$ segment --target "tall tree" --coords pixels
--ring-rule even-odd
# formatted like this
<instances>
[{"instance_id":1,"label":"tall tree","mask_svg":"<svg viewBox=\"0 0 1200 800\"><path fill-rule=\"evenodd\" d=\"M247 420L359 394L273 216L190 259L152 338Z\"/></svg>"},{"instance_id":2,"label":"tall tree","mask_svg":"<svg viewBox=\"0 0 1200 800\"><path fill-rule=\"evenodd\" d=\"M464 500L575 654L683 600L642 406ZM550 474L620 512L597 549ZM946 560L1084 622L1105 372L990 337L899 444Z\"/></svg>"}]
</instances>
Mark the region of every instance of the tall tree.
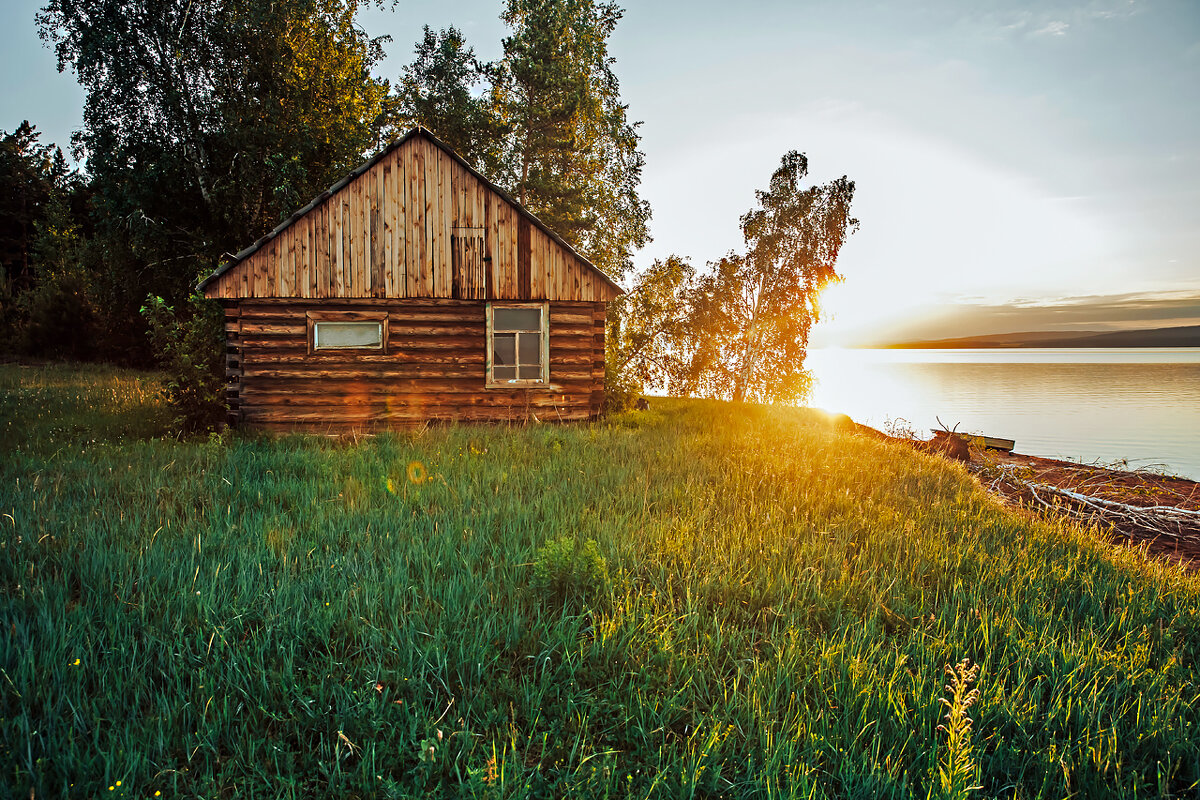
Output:
<instances>
[{"instance_id":1,"label":"tall tree","mask_svg":"<svg viewBox=\"0 0 1200 800\"><path fill-rule=\"evenodd\" d=\"M86 91L83 127L74 141L96 185L101 227L112 253L105 263L127 265L130 272L112 283L129 287L124 303L133 314L148 292L178 299L199 272L212 267L223 253L235 251L262 235L294 208L348 171L377 143L387 83L371 76L371 68L382 56L381 40L369 38L354 22L364 0L50 0L37 16L41 34L56 50L60 70L71 66Z\"/></svg>"},{"instance_id":2,"label":"tall tree","mask_svg":"<svg viewBox=\"0 0 1200 800\"><path fill-rule=\"evenodd\" d=\"M500 177L520 202L612 277L620 277L630 268L632 252L648 241L649 204L638 195L644 158L638 149L637 124L628 121L607 43L623 13L616 4L582 0L509 0L502 18L513 30L503 41L504 58L498 65L492 96L494 109L507 130Z\"/></svg>"},{"instance_id":3,"label":"tall tree","mask_svg":"<svg viewBox=\"0 0 1200 800\"><path fill-rule=\"evenodd\" d=\"M826 184L805 188L800 185L809 170L806 156L793 150L783 157L766 190L756 192L758 207L740 218L747 249L745 255L730 254L699 280L691 298L692 310L684 376L680 387L683 392L739 400L791 402L803 397L810 388L810 378L803 366L811 326L819 317L819 292L837 278L836 261L848 235L857 229L858 221L849 215L856 185L844 176Z\"/></svg>"},{"instance_id":4,"label":"tall tree","mask_svg":"<svg viewBox=\"0 0 1200 800\"><path fill-rule=\"evenodd\" d=\"M52 144L40 144L40 132L26 120L11 133L0 132L0 272L11 290L18 291L28 288L35 276L35 246L39 224L45 219L50 205L66 188L71 172L60 149Z\"/></svg>"},{"instance_id":5,"label":"tall tree","mask_svg":"<svg viewBox=\"0 0 1200 800\"><path fill-rule=\"evenodd\" d=\"M479 61L460 30L451 27L437 32L425 25L423 38L415 47L415 59L405 69L397 90L398 122L405 128L421 125L431 131L475 167L490 174L495 170L502 131L499 121L493 113L485 89L490 89L492 66Z\"/></svg>"}]
</instances>

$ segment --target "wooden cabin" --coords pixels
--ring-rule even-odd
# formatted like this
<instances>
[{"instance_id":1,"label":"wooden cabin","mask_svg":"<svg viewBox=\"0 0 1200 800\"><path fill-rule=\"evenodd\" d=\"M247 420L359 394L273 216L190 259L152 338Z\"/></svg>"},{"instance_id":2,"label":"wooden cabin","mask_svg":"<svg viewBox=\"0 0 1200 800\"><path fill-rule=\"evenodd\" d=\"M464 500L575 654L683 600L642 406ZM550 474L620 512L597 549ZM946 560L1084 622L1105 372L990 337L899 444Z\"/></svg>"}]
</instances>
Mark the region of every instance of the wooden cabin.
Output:
<instances>
[{"instance_id":1,"label":"wooden cabin","mask_svg":"<svg viewBox=\"0 0 1200 800\"><path fill-rule=\"evenodd\" d=\"M605 303L622 293L620 287L430 133L418 128L396 141L201 282L198 289L224 306L231 423L253 428L337 432L418 425L430 421L584 420L597 416L603 404Z\"/></svg>"}]
</instances>

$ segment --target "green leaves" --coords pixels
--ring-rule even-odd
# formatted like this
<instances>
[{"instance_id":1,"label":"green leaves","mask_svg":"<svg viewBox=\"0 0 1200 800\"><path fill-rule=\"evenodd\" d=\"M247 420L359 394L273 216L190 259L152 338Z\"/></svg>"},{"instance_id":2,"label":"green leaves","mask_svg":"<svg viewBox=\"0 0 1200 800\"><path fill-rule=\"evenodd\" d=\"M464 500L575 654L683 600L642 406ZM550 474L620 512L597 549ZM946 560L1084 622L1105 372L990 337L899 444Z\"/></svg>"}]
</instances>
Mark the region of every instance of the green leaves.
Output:
<instances>
[{"instance_id":1,"label":"green leaves","mask_svg":"<svg viewBox=\"0 0 1200 800\"><path fill-rule=\"evenodd\" d=\"M174 427L181 432L208 430L220 425L225 410L222 315L220 306L194 293L188 299L186 309L178 312L158 297L149 297L141 312L148 325L150 339L164 373L163 396L175 413Z\"/></svg>"},{"instance_id":2,"label":"green leaves","mask_svg":"<svg viewBox=\"0 0 1200 800\"><path fill-rule=\"evenodd\" d=\"M129 254L129 269L115 280L136 285L135 298L157 293L173 301L184 297L195 274L212 269L223 254L238 251L358 164L379 143L387 82L373 77L370 70L383 56L381 40L371 38L354 23L363 0L159 0L148 5L134 0L50 0L37 17L42 36L55 47L60 69L71 66L86 92L83 127L76 139L98 192L97 217L100 235L111 249Z\"/></svg>"},{"instance_id":3,"label":"green leaves","mask_svg":"<svg viewBox=\"0 0 1200 800\"><path fill-rule=\"evenodd\" d=\"M489 98L476 88L490 80L495 68L479 61L460 30L452 27L436 32L426 25L423 38L415 48L415 60L405 68L395 100L399 105L398 122L405 128L420 125L432 131L459 155L486 174L492 174L497 167L502 130L498 119L492 112Z\"/></svg>"},{"instance_id":4,"label":"green leaves","mask_svg":"<svg viewBox=\"0 0 1200 800\"><path fill-rule=\"evenodd\" d=\"M506 131L500 177L522 204L610 276L620 278L631 266L632 252L648 242L649 204L638 195L644 157L638 150L637 124L629 121L606 45L623 13L617 5L589 0L510 0L501 18L514 30L503 42L504 57L498 66L492 96L493 106Z\"/></svg>"},{"instance_id":5,"label":"green leaves","mask_svg":"<svg viewBox=\"0 0 1200 800\"><path fill-rule=\"evenodd\" d=\"M644 157L638 150L637 123L630 123L606 45L623 13L616 4L581 0L510 0L501 16L513 32L503 39L503 57L496 63L480 63L459 29L452 27L436 32L427 26L415 49L415 59L405 70L396 99L396 120L403 125L422 124L514 195L518 201L607 274L617 279L630 269L632 252L648 242L649 204L638 195Z\"/></svg>"},{"instance_id":6,"label":"green leaves","mask_svg":"<svg viewBox=\"0 0 1200 800\"><path fill-rule=\"evenodd\" d=\"M672 255L639 273L629 291L612 302L606 341L606 359L611 373L636 386L636 393L646 384L663 387L674 393L686 378L680 355L687 350L692 336L691 317L693 295L695 291L695 270L685 258ZM619 388L621 380L606 381L606 395Z\"/></svg>"}]
</instances>

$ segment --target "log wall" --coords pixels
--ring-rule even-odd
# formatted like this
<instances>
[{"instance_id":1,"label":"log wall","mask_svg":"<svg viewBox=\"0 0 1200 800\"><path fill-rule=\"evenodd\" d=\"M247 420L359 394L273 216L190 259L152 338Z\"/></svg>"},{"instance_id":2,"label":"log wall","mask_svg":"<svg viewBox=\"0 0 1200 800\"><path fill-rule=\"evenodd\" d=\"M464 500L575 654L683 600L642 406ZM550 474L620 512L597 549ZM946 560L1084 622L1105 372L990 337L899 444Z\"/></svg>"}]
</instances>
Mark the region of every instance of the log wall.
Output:
<instances>
[{"instance_id":1,"label":"log wall","mask_svg":"<svg viewBox=\"0 0 1200 800\"><path fill-rule=\"evenodd\" d=\"M225 304L232 421L244 427L273 430L306 430L331 433L416 426L429 421L522 421L533 415L545 421L589 419L599 414L603 403L605 305L599 302L550 302L549 357L549 386L517 389L485 389L486 339L485 303L447 299L306 301L261 299ZM355 350L309 351L308 311L375 317L386 313L386 352Z\"/></svg>"}]
</instances>

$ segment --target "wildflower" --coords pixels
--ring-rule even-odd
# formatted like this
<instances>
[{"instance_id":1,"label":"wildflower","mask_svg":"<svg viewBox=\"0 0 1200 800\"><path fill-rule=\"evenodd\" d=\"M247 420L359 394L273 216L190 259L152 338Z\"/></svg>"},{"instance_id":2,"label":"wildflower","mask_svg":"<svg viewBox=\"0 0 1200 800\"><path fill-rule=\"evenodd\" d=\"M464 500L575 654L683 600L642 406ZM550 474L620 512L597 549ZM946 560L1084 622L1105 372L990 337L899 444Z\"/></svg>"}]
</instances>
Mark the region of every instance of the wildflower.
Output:
<instances>
[{"instance_id":1,"label":"wildflower","mask_svg":"<svg viewBox=\"0 0 1200 800\"><path fill-rule=\"evenodd\" d=\"M428 474L425 467L422 462L415 460L409 463L406 468L406 474L407 478L411 483L422 484L428 480Z\"/></svg>"},{"instance_id":2,"label":"wildflower","mask_svg":"<svg viewBox=\"0 0 1200 800\"><path fill-rule=\"evenodd\" d=\"M79 666L81 662L81 659L77 657L72 664L72 666Z\"/></svg>"},{"instance_id":3,"label":"wildflower","mask_svg":"<svg viewBox=\"0 0 1200 800\"><path fill-rule=\"evenodd\" d=\"M386 488L389 493L395 494L395 487L392 478L389 477L386 481Z\"/></svg>"},{"instance_id":4,"label":"wildflower","mask_svg":"<svg viewBox=\"0 0 1200 800\"><path fill-rule=\"evenodd\" d=\"M122 782L119 780L118 779L115 783L115 784L117 787L121 786Z\"/></svg>"}]
</instances>

